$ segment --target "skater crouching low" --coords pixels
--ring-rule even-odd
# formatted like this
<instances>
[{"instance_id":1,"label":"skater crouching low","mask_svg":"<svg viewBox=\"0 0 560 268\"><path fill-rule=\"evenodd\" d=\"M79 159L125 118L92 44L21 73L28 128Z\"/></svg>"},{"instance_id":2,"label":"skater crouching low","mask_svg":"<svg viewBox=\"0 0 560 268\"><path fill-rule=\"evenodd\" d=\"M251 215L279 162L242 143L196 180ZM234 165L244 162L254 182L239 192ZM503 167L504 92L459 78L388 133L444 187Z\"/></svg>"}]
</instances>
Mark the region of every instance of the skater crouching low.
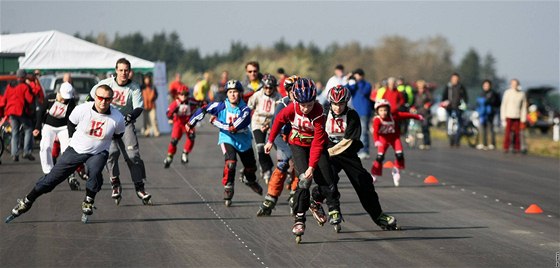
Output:
<instances>
[{"instance_id":1,"label":"skater crouching low","mask_svg":"<svg viewBox=\"0 0 560 268\"><path fill-rule=\"evenodd\" d=\"M275 138L286 123L290 123L292 128L289 138L289 142L297 174L301 174L299 178L299 184L295 193L293 206L295 217L295 221L292 231L296 238L297 243L301 242L301 237L304 233L306 217L305 215L310 206L310 193L309 189L313 179L319 186L319 190L327 200L331 224L338 225L342 220L339 201L340 196L335 179L330 166L326 149L327 135L324 128L325 120L322 107L316 100L316 85L311 79L301 78L294 82L292 90L295 101L282 110L276 117L264 151L269 154Z\"/></svg>"},{"instance_id":2,"label":"skater crouching low","mask_svg":"<svg viewBox=\"0 0 560 268\"><path fill-rule=\"evenodd\" d=\"M120 139L125 131L125 121L121 113L110 105L113 95L113 91L108 85L101 85L96 89L94 102L87 102L76 107L70 115L68 121L68 130L71 140L68 147L59 158L50 172L39 179L35 186L24 199L20 199L5 222L9 222L29 210L38 197L51 191L73 173L79 165L83 164L87 167L88 175L86 186L86 195L82 204L83 222L87 222L87 217L93 213L93 205L96 194L100 191L103 183L102 171L108 157L109 148L113 139Z\"/></svg>"},{"instance_id":3,"label":"skater crouching low","mask_svg":"<svg viewBox=\"0 0 560 268\"><path fill-rule=\"evenodd\" d=\"M230 206L233 198L235 177L238 154L244 167L242 171L242 181L256 193L262 195L262 188L258 183L255 173L257 169L255 156L252 147L252 136L249 127L251 119L251 110L241 98L243 92L243 88L240 82L236 80L230 80L226 83L225 88L227 99L220 102L214 102L197 110L192 116L186 126L186 130L189 131L194 128L197 123L202 120L207 113L212 115L210 122L219 129L218 145L220 145L225 158L222 182L224 186L224 200L226 206Z\"/></svg>"},{"instance_id":4,"label":"skater crouching low","mask_svg":"<svg viewBox=\"0 0 560 268\"><path fill-rule=\"evenodd\" d=\"M337 85L329 90L327 97L330 104L327 114L326 129L329 138L328 145L328 151L334 174L338 178L338 173L343 169L356 192L363 207L375 223L383 229L393 230L398 228L396 219L392 216L383 213L372 179L371 174L364 168L358 155L359 150L364 146L360 140L361 129L360 118L356 111L347 106L350 96L349 90L345 86ZM322 197L313 196L314 201L321 201Z\"/></svg>"}]
</instances>

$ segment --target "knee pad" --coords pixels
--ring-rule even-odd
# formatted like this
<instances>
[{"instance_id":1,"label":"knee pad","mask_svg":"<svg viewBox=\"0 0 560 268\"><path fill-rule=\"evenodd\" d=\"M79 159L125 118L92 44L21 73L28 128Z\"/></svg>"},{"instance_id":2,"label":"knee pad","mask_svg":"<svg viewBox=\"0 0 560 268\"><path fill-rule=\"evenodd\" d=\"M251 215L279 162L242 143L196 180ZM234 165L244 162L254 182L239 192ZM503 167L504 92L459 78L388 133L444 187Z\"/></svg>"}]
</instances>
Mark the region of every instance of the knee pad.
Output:
<instances>
[{"instance_id":1,"label":"knee pad","mask_svg":"<svg viewBox=\"0 0 560 268\"><path fill-rule=\"evenodd\" d=\"M178 139L172 138L170 142L173 146L177 146L178 142Z\"/></svg>"},{"instance_id":2,"label":"knee pad","mask_svg":"<svg viewBox=\"0 0 560 268\"><path fill-rule=\"evenodd\" d=\"M257 143L256 145L257 153L263 153L265 152L264 149L265 144L263 143Z\"/></svg>"},{"instance_id":3,"label":"knee pad","mask_svg":"<svg viewBox=\"0 0 560 268\"><path fill-rule=\"evenodd\" d=\"M234 160L226 160L225 164L225 168L229 171L235 172L236 166L236 162L238 161Z\"/></svg>"},{"instance_id":4,"label":"knee pad","mask_svg":"<svg viewBox=\"0 0 560 268\"><path fill-rule=\"evenodd\" d=\"M316 185L312 188L311 193L311 199L314 201L322 203L324 199L324 197L321 193L318 185Z\"/></svg>"},{"instance_id":5,"label":"knee pad","mask_svg":"<svg viewBox=\"0 0 560 268\"><path fill-rule=\"evenodd\" d=\"M289 163L288 159L281 159L283 160L278 160L277 165L277 167L282 173L286 173L288 171L289 167Z\"/></svg>"},{"instance_id":6,"label":"knee pad","mask_svg":"<svg viewBox=\"0 0 560 268\"><path fill-rule=\"evenodd\" d=\"M404 160L404 156L403 152L397 152L399 153L395 153L396 159L401 161Z\"/></svg>"},{"instance_id":7,"label":"knee pad","mask_svg":"<svg viewBox=\"0 0 560 268\"><path fill-rule=\"evenodd\" d=\"M384 160L384 154L378 154L376 158L376 161L380 163L382 163Z\"/></svg>"}]
</instances>

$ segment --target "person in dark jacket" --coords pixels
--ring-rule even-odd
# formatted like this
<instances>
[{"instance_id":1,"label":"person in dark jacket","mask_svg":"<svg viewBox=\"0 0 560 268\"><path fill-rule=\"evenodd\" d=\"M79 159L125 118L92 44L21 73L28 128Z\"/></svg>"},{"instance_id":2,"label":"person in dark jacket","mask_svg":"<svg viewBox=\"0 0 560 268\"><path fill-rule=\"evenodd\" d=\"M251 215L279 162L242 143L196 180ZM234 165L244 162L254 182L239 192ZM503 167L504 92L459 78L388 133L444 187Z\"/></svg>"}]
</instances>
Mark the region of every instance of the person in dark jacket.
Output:
<instances>
[{"instance_id":1,"label":"person in dark jacket","mask_svg":"<svg viewBox=\"0 0 560 268\"><path fill-rule=\"evenodd\" d=\"M450 78L449 82L443 90L441 106L447 109L448 115L448 121L453 119L454 116L457 120L457 130L454 134L449 136L450 146L454 146L459 147L460 143L460 138L462 134L463 123L462 114L466 110L467 106L467 102L468 98L466 89L460 82L460 77L458 73L453 73Z\"/></svg>"}]
</instances>

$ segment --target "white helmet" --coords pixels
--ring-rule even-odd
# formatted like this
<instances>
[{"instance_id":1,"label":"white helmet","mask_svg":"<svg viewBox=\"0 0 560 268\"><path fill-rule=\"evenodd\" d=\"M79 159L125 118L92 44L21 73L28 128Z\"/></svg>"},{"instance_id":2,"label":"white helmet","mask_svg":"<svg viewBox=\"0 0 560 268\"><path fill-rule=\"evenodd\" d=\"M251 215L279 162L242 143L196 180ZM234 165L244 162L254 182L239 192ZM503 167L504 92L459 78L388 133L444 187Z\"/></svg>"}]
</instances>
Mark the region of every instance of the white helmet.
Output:
<instances>
[{"instance_id":1,"label":"white helmet","mask_svg":"<svg viewBox=\"0 0 560 268\"><path fill-rule=\"evenodd\" d=\"M390 111L391 106L388 100L384 99L380 99L378 100L377 100L374 106L375 111L376 110L380 107L385 106L387 106L389 109Z\"/></svg>"}]
</instances>

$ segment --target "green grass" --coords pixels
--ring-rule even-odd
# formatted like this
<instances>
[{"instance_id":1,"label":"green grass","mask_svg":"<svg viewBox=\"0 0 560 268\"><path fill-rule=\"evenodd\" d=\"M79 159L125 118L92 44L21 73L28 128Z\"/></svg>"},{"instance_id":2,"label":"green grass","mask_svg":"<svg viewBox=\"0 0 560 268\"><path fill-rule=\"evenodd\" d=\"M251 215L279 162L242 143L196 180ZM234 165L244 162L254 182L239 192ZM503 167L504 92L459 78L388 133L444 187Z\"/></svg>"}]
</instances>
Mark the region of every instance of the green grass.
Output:
<instances>
[{"instance_id":1,"label":"green grass","mask_svg":"<svg viewBox=\"0 0 560 268\"><path fill-rule=\"evenodd\" d=\"M556 158L560 159L560 142L553 142L551 134L544 135L537 133L532 134L528 132L526 140L527 139L528 154L531 155L539 156ZM431 135L432 139L447 141L448 139L445 129L433 127L431 129ZM502 150L503 148L503 133L497 133L496 136L497 149ZM466 141L462 138L462 145L466 145Z\"/></svg>"}]
</instances>

